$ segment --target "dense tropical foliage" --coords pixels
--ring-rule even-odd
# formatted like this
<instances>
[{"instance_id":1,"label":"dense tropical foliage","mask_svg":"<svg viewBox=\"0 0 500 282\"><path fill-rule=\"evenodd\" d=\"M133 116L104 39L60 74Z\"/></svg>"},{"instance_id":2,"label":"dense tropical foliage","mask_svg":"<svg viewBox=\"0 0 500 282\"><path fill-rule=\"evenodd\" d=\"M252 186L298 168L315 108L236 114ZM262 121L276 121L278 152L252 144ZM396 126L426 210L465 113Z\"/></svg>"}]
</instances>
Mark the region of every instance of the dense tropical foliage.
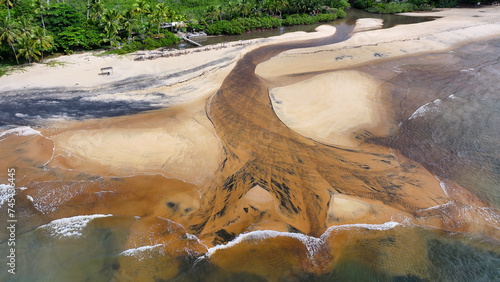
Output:
<instances>
[{"instance_id":1,"label":"dense tropical foliage","mask_svg":"<svg viewBox=\"0 0 500 282\"><path fill-rule=\"evenodd\" d=\"M385 13L383 14L393 13L410 12L415 11L430 10L436 7L439 8L448 8L457 7L457 5L463 5L468 6L477 5L477 3L490 4L497 0L485 0L481 1L473 0L353 0L351 5L355 8L362 9L371 13Z\"/></svg>"},{"instance_id":2,"label":"dense tropical foliage","mask_svg":"<svg viewBox=\"0 0 500 282\"><path fill-rule=\"evenodd\" d=\"M70 53L76 50L86 50L100 48L107 48L120 49L124 44L133 46L137 48L157 48L175 43L180 40L169 31L159 27L164 21L183 20L183 18L178 16L164 3L150 4L144 0L130 1L127 5L123 5L104 0L86 0L75 3L71 2L43 0L0 0L2 5L0 7L0 58L4 63L9 62L18 64L42 60L47 53L62 52Z\"/></svg>"},{"instance_id":3,"label":"dense tropical foliage","mask_svg":"<svg viewBox=\"0 0 500 282\"><path fill-rule=\"evenodd\" d=\"M111 48L114 53L132 52L139 49L150 49L173 44L180 39L172 34L178 31L206 31L209 35L230 34L239 34L253 30L274 28L283 26L330 21L345 16L344 10L351 5L347 0L165 0L0 0L0 59L4 63L17 64L41 60L48 54L59 52L71 53L76 50L87 50L101 48ZM354 7L377 13L390 13L429 9L435 6L441 7L457 5L457 0L351 0ZM183 25L174 25L173 22L183 22ZM461 0L466 3L474 0Z\"/></svg>"},{"instance_id":4,"label":"dense tropical foliage","mask_svg":"<svg viewBox=\"0 0 500 282\"><path fill-rule=\"evenodd\" d=\"M21 63L43 60L44 56L55 52L71 53L76 50L87 50L101 48L111 48L114 53L123 53L130 52L140 49L151 49L175 43L180 39L172 34L180 29L184 31L199 31L204 30L209 34L240 34L249 30L276 28L284 25L307 24L328 21L345 16L344 9L350 6L346 0L227 0L221 1L207 0L86 0L0 0L0 57L4 62ZM171 24L174 22L185 22L183 26Z\"/></svg>"}]
</instances>

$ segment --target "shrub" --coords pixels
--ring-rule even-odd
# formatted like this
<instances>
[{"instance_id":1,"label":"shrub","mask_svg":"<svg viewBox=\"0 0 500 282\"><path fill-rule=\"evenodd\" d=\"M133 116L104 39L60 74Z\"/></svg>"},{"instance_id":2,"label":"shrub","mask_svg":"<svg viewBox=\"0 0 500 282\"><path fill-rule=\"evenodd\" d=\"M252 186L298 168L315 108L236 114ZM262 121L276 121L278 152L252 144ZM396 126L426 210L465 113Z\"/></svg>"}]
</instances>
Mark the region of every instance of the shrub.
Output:
<instances>
[{"instance_id":1,"label":"shrub","mask_svg":"<svg viewBox=\"0 0 500 282\"><path fill-rule=\"evenodd\" d=\"M314 16L310 16L305 14L300 14L302 15L297 14L289 15L284 18L282 24L285 26L298 25L307 24L311 24L321 22L326 22L334 20L338 17L338 14L342 15L342 13L338 12L342 10L340 10L336 10L335 13L318 14Z\"/></svg>"},{"instance_id":2,"label":"shrub","mask_svg":"<svg viewBox=\"0 0 500 282\"><path fill-rule=\"evenodd\" d=\"M330 7L333 8L345 10L344 9L350 8L350 5L348 1L346 0L332 0L330 4Z\"/></svg>"},{"instance_id":3,"label":"shrub","mask_svg":"<svg viewBox=\"0 0 500 282\"><path fill-rule=\"evenodd\" d=\"M151 50L171 45L177 43L180 39L176 36L170 32L166 31L158 37L160 38L155 38L147 37L142 41L131 41L130 43L124 44L121 48L108 51L102 54L117 54L121 55L134 52L138 50L142 50L144 49Z\"/></svg>"},{"instance_id":4,"label":"shrub","mask_svg":"<svg viewBox=\"0 0 500 282\"><path fill-rule=\"evenodd\" d=\"M63 50L78 49L92 49L100 46L102 40L98 31L90 29L86 29L79 27L67 27L66 30L58 34L57 35L57 43L59 48Z\"/></svg>"},{"instance_id":5,"label":"shrub","mask_svg":"<svg viewBox=\"0 0 500 282\"><path fill-rule=\"evenodd\" d=\"M439 0L434 4L439 8L452 8L457 6L458 4L457 0Z\"/></svg>"},{"instance_id":6,"label":"shrub","mask_svg":"<svg viewBox=\"0 0 500 282\"><path fill-rule=\"evenodd\" d=\"M356 8L365 10L369 8L374 6L376 4L374 0L355 0L353 3L353 7Z\"/></svg>"},{"instance_id":7,"label":"shrub","mask_svg":"<svg viewBox=\"0 0 500 282\"><path fill-rule=\"evenodd\" d=\"M276 28L281 26L281 20L276 18L268 17L263 17L261 18L242 18L234 19L230 21L224 20L220 21L216 21L212 24L208 25L205 30L208 35L219 35L223 34L230 35L242 34L246 31L261 29L265 29Z\"/></svg>"},{"instance_id":8,"label":"shrub","mask_svg":"<svg viewBox=\"0 0 500 282\"><path fill-rule=\"evenodd\" d=\"M391 2L389 3L384 4L380 3L377 3L373 6L366 9L366 11L370 12L371 13L379 13L384 14L397 13L410 12L415 11L416 7L415 5L407 2L403 3L404 2Z\"/></svg>"}]
</instances>

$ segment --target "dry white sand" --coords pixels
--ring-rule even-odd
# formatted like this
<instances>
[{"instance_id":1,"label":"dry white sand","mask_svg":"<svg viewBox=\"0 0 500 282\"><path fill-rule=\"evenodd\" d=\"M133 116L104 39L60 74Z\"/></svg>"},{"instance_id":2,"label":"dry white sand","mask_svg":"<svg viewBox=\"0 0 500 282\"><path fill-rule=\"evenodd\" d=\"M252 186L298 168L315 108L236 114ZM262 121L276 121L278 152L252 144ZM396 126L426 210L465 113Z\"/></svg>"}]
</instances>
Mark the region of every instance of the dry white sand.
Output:
<instances>
[{"instance_id":1,"label":"dry white sand","mask_svg":"<svg viewBox=\"0 0 500 282\"><path fill-rule=\"evenodd\" d=\"M354 29L353 32L358 32L376 29L382 28L383 24L383 19L373 18L362 18L364 19L360 19L356 20L356 24Z\"/></svg>"},{"instance_id":2,"label":"dry white sand","mask_svg":"<svg viewBox=\"0 0 500 282\"><path fill-rule=\"evenodd\" d=\"M383 136L389 132L390 121L385 120L378 114L382 111L379 97L380 93L379 84L374 78L357 71L338 71L321 74L300 82L286 86L274 88L270 91L272 105L278 117L289 127L300 134L323 143L346 146L356 146L359 142L354 139L355 135L360 128L374 132L375 129L385 125L386 129L376 135Z\"/></svg>"},{"instance_id":3,"label":"dry white sand","mask_svg":"<svg viewBox=\"0 0 500 282\"><path fill-rule=\"evenodd\" d=\"M309 39L327 36L335 33L335 28L331 26L320 26L315 33L298 32L290 33L275 37L263 39L244 41L242 46L238 42L228 43L227 48L214 48L221 46L216 44L212 50L196 52L192 49L186 49L190 54L173 57L162 57L152 60L134 61L135 55L112 55L100 56L96 53L89 52L50 59L43 63L35 63L31 66L25 66L24 71L18 71L6 76L0 77L1 92L12 90L20 90L34 88L40 88L63 87L81 89L79 88L95 87L118 82L143 75L150 77L161 77L167 74L183 75L165 79L162 86L171 86L180 82L187 81L191 83L193 79L201 76L212 75L225 68L232 68L238 59L248 52L259 47L266 45L300 39ZM111 75L99 75L103 67L112 67ZM45 63L56 62L52 67ZM150 51L143 51L148 55Z\"/></svg>"},{"instance_id":4,"label":"dry white sand","mask_svg":"<svg viewBox=\"0 0 500 282\"><path fill-rule=\"evenodd\" d=\"M118 118L110 119L105 123L98 121L84 122L76 128L67 129L63 132L53 136L55 144L55 158L50 164L55 166L59 162L63 163L65 167L90 172L120 176L126 176L138 174L161 174L168 177L180 179L200 186L210 181L213 174L223 159L222 145L217 137L211 124L203 111L199 110L200 106L194 105L189 110L171 114L167 111L160 111L138 115L133 118Z\"/></svg>"},{"instance_id":5,"label":"dry white sand","mask_svg":"<svg viewBox=\"0 0 500 282\"><path fill-rule=\"evenodd\" d=\"M500 7L485 7L479 9L475 8L465 9L444 9L436 12L422 13L409 13L405 15L441 17L433 21L407 25L401 25L388 29L382 29L356 33L349 39L343 42L332 45L309 48L289 50L257 66L256 73L261 77L270 79L276 77L293 74L338 69L372 63L379 60L423 53L445 51L460 44L500 36Z\"/></svg>"}]
</instances>

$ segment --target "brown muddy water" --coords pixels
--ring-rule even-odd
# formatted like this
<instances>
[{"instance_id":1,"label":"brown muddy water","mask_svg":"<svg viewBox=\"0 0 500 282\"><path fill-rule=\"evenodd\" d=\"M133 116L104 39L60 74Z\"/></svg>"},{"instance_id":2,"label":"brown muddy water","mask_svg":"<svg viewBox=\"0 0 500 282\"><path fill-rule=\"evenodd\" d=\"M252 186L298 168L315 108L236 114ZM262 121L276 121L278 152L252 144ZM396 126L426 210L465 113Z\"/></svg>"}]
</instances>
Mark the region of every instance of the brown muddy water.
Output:
<instances>
[{"instance_id":1,"label":"brown muddy water","mask_svg":"<svg viewBox=\"0 0 500 282\"><path fill-rule=\"evenodd\" d=\"M111 177L47 166L44 161L51 158L52 145L30 128L17 129L18 134L5 134L0 137L3 156L1 169L6 171L14 163L19 188L16 193L16 274L0 273L1 281L384 281L493 281L500 276L499 212L500 164L500 106L498 81L500 77L499 40L474 43L449 52L387 61L358 69L384 81L384 102L389 105L399 129L393 136L371 139L368 131L364 144L356 148L325 145L297 134L282 123L273 111L266 82L254 74L256 65L285 50L334 43L347 39L354 25L349 21L339 21L337 34L331 38L263 47L245 55L227 77L219 91L206 102L206 113L223 145L225 158L209 184L201 187L179 180L156 176ZM0 193L3 231L8 213L7 188L4 184ZM5 267L10 247L7 233L2 233L0 251ZM346 202L348 213L333 208Z\"/></svg>"}]
</instances>

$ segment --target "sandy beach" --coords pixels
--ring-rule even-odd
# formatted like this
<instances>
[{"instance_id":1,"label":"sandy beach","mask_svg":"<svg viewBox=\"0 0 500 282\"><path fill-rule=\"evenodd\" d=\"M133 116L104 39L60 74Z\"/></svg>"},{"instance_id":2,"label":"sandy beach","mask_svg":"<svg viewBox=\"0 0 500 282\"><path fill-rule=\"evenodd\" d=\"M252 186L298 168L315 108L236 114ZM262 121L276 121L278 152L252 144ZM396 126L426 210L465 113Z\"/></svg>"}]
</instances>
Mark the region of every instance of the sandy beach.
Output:
<instances>
[{"instance_id":1,"label":"sandy beach","mask_svg":"<svg viewBox=\"0 0 500 282\"><path fill-rule=\"evenodd\" d=\"M360 19L347 40L334 44L304 48L290 48L261 63L261 55L270 56L283 43L312 41L337 34L333 26L322 26L314 33L293 33L271 38L213 46L210 50L135 62L135 55L98 57L89 52L47 60L59 63L52 67L46 64L35 64L0 79L0 97L52 96L70 100L74 94L96 103L121 102L130 104L146 102L157 108L133 114L109 117L75 119L62 117L40 118L35 126L0 132L3 159L0 168L6 171L12 163L19 172L18 186L28 188L17 192L31 220L25 222L24 232L57 219L86 214L111 214L115 216L140 217L130 228L131 235L124 244L127 250L158 247L167 256L193 256L205 253L217 267L266 275L273 272L273 263L250 257L260 268L246 269L234 264L230 258L253 250L252 240L270 241L289 263L309 273L321 274L330 270L342 252L357 244L345 228L361 228L360 238L380 238L368 230L379 230L398 239L413 235L402 227L416 225L438 230L479 234L494 240L500 239L498 210L458 185L438 177L416 161L387 146L367 141L392 136L398 129L395 108L386 80L398 74L398 69L383 68L377 77L367 69L388 61L439 53L442 58L448 51L468 43L500 37L500 7L481 7L464 9L446 9L406 15L437 17L432 21L383 29L381 19ZM134 271L135 261L128 255L120 258L123 273L144 280L152 279L149 265ZM396 275L419 274L402 263L392 270ZM179 261L159 276L165 280L176 276ZM404 254L404 246L398 242L384 251ZM313 256L306 240L313 240L318 247ZM103 67L113 67L111 75L98 75ZM233 241L240 234L248 234L248 241L242 237ZM342 247L334 240L346 240ZM291 253L307 259L300 261ZM484 217L485 209L493 216ZM169 239L177 242L168 247Z\"/></svg>"}]
</instances>

